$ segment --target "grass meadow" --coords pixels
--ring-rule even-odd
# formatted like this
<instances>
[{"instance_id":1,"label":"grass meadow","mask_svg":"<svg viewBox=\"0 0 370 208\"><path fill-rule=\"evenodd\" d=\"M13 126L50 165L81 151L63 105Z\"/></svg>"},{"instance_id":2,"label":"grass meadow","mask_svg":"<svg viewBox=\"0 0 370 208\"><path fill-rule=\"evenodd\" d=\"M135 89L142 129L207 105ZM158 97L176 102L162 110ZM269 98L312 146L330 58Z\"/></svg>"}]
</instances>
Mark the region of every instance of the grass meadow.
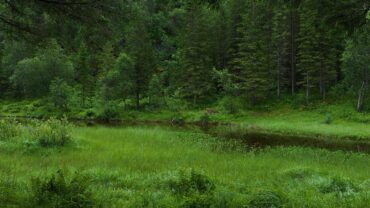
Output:
<instances>
[{"instance_id":1,"label":"grass meadow","mask_svg":"<svg viewBox=\"0 0 370 208\"><path fill-rule=\"evenodd\" d=\"M365 207L370 204L370 158L368 154L353 153L296 147L279 147L260 149L249 149L236 142L210 136L205 134L159 127L130 127L120 128L98 127L75 127L70 131L73 142L61 147L49 147L29 148L25 145L14 144L8 141L0 143L0 206L5 207ZM77 200L63 192L70 192L81 197Z\"/></svg>"}]
</instances>

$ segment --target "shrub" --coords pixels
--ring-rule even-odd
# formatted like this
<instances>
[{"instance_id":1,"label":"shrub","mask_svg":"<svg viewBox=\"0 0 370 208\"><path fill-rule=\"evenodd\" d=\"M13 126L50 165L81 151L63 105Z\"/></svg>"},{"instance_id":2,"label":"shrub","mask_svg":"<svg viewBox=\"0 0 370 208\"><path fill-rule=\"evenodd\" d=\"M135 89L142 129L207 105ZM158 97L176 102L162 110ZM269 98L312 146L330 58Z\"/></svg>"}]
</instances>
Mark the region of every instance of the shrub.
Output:
<instances>
[{"instance_id":1,"label":"shrub","mask_svg":"<svg viewBox=\"0 0 370 208\"><path fill-rule=\"evenodd\" d=\"M173 115L171 119L171 123L175 125L183 125L185 123L185 119L183 115L181 113L177 113Z\"/></svg>"},{"instance_id":2,"label":"shrub","mask_svg":"<svg viewBox=\"0 0 370 208\"><path fill-rule=\"evenodd\" d=\"M30 128L31 130L30 134L31 140L37 142L40 146L45 147L59 147L64 146L69 142L71 141L70 130L71 132L71 126L66 119L59 120L54 118L52 118L44 122L36 121L34 121Z\"/></svg>"},{"instance_id":3,"label":"shrub","mask_svg":"<svg viewBox=\"0 0 370 208\"><path fill-rule=\"evenodd\" d=\"M162 107L165 106L165 94L163 86L161 77L160 76L155 74L156 75L153 75L150 81L149 86L148 92L149 96L149 103L151 107L157 109Z\"/></svg>"},{"instance_id":4,"label":"shrub","mask_svg":"<svg viewBox=\"0 0 370 208\"><path fill-rule=\"evenodd\" d=\"M69 86L67 82L61 79L57 78L51 82L50 89L50 98L55 107L64 112L70 110L68 107L69 106L70 100L73 94L73 90L71 86Z\"/></svg>"},{"instance_id":5,"label":"shrub","mask_svg":"<svg viewBox=\"0 0 370 208\"><path fill-rule=\"evenodd\" d=\"M209 207L212 203L212 198L213 200L215 186L210 179L206 176L195 171L192 168L191 170L181 171L178 172L177 176L174 180L170 180L169 185L172 193L176 196L180 198L181 203L181 207Z\"/></svg>"},{"instance_id":6,"label":"shrub","mask_svg":"<svg viewBox=\"0 0 370 208\"><path fill-rule=\"evenodd\" d=\"M14 120L0 120L0 141L4 141L9 140L13 138L18 136L20 133L20 125Z\"/></svg>"},{"instance_id":7,"label":"shrub","mask_svg":"<svg viewBox=\"0 0 370 208\"><path fill-rule=\"evenodd\" d=\"M12 178L4 176L0 178L0 207L27 207L23 205L28 205L27 200L28 202L28 197L26 193L27 192L22 185L23 185Z\"/></svg>"},{"instance_id":8,"label":"shrub","mask_svg":"<svg viewBox=\"0 0 370 208\"><path fill-rule=\"evenodd\" d=\"M323 185L320 187L320 191L323 193L334 193L340 196L345 196L350 195L358 191L358 188L349 180L344 179L340 178L333 178L330 182L330 183Z\"/></svg>"},{"instance_id":9,"label":"shrub","mask_svg":"<svg viewBox=\"0 0 370 208\"><path fill-rule=\"evenodd\" d=\"M206 113L202 115L199 120L199 124L202 126L207 126L209 125L211 120L209 115L210 114Z\"/></svg>"},{"instance_id":10,"label":"shrub","mask_svg":"<svg viewBox=\"0 0 370 208\"><path fill-rule=\"evenodd\" d=\"M99 112L97 116L98 119L103 120L107 120L115 119L119 117L119 112L117 108L114 104L110 103L107 103L109 104L103 106L101 110Z\"/></svg>"},{"instance_id":11,"label":"shrub","mask_svg":"<svg viewBox=\"0 0 370 208\"><path fill-rule=\"evenodd\" d=\"M292 178L293 179L303 180L309 178L313 176L319 175L320 174L313 170L308 168L304 168L298 167L299 168L294 168L284 171L283 174L288 176Z\"/></svg>"},{"instance_id":12,"label":"shrub","mask_svg":"<svg viewBox=\"0 0 370 208\"><path fill-rule=\"evenodd\" d=\"M34 202L37 207L67 208L89 207L93 207L93 203L92 196L88 188L88 180L76 173L69 181L65 176L62 171L58 171L57 173L46 179L42 177L37 178L32 181L33 198Z\"/></svg>"},{"instance_id":13,"label":"shrub","mask_svg":"<svg viewBox=\"0 0 370 208\"><path fill-rule=\"evenodd\" d=\"M170 181L169 185L173 193L179 195L190 195L195 193L197 194L201 194L212 193L215 188L215 186L210 179L206 176L195 171L196 170L190 169L192 170L180 171L179 171L177 179Z\"/></svg>"},{"instance_id":14,"label":"shrub","mask_svg":"<svg viewBox=\"0 0 370 208\"><path fill-rule=\"evenodd\" d=\"M271 191L262 191L258 193L257 193L250 202L249 204L251 208L278 208L283 207L283 202L282 198L278 193Z\"/></svg>"},{"instance_id":15,"label":"shrub","mask_svg":"<svg viewBox=\"0 0 370 208\"><path fill-rule=\"evenodd\" d=\"M330 125L328 124L332 124L333 120L332 116L330 114L326 116L324 123Z\"/></svg>"},{"instance_id":16,"label":"shrub","mask_svg":"<svg viewBox=\"0 0 370 208\"><path fill-rule=\"evenodd\" d=\"M241 104L240 100L239 100L234 97L224 97L220 102L219 104L220 106L226 113L231 114L235 114L239 113L242 108L242 104Z\"/></svg>"}]
</instances>

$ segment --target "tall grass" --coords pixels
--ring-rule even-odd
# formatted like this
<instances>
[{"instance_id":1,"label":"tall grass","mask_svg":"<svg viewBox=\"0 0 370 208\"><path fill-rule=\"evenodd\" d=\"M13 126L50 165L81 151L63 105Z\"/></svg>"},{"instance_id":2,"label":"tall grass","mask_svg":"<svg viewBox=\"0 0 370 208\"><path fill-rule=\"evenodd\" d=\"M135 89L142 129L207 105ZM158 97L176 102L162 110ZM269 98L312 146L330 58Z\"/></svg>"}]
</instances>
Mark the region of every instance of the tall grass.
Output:
<instances>
[{"instance_id":1,"label":"tall grass","mask_svg":"<svg viewBox=\"0 0 370 208\"><path fill-rule=\"evenodd\" d=\"M25 154L21 152L0 152L0 181L6 181L9 176L13 176L14 186L0 186L0 191L22 200L16 205L21 207L35 200L34 188L22 188L30 191L25 193L18 187L31 187L32 178L48 175L43 181L50 181L50 176L62 169L79 172L84 179L82 192L91 194L88 202L97 207L260 207L264 205L279 207L366 207L370 202L370 190L368 185L370 178L370 157L365 154L326 151L317 149L276 147L260 150L244 151L229 145L226 141L199 133L192 133L184 131L175 131L163 128L109 128L97 127L93 128L75 128L71 134L81 145L77 148L66 147L54 152ZM0 197L0 204L11 203ZM66 179L68 185L72 179ZM49 192L44 192L49 196Z\"/></svg>"}]
</instances>

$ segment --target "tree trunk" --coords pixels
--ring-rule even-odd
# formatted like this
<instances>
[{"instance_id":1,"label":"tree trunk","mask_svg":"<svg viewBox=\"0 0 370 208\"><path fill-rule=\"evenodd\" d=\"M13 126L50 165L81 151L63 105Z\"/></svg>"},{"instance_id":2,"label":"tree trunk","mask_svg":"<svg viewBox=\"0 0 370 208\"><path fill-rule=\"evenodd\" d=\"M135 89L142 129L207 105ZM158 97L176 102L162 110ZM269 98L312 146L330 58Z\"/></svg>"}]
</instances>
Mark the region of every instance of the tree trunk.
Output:
<instances>
[{"instance_id":1,"label":"tree trunk","mask_svg":"<svg viewBox=\"0 0 370 208\"><path fill-rule=\"evenodd\" d=\"M320 79L319 83L320 87L320 95L321 95L323 100L325 100L324 91L324 82L322 66L322 62L320 60Z\"/></svg>"},{"instance_id":2,"label":"tree trunk","mask_svg":"<svg viewBox=\"0 0 370 208\"><path fill-rule=\"evenodd\" d=\"M140 108L140 94L139 90L136 90L136 109L139 110Z\"/></svg>"},{"instance_id":3,"label":"tree trunk","mask_svg":"<svg viewBox=\"0 0 370 208\"><path fill-rule=\"evenodd\" d=\"M294 21L295 21L294 14L294 9L293 0L290 0L290 20L291 38L291 55L290 59L291 63L291 92L293 96L295 93L295 84L296 86L295 77L295 44Z\"/></svg>"},{"instance_id":4,"label":"tree trunk","mask_svg":"<svg viewBox=\"0 0 370 208\"><path fill-rule=\"evenodd\" d=\"M279 98L281 93L280 84L280 77L281 73L280 62L280 53L278 54L278 58L277 73L277 95Z\"/></svg>"},{"instance_id":5,"label":"tree trunk","mask_svg":"<svg viewBox=\"0 0 370 208\"><path fill-rule=\"evenodd\" d=\"M81 92L82 96L82 106L84 109L85 105L85 89L86 88L82 87L82 94Z\"/></svg>"},{"instance_id":6,"label":"tree trunk","mask_svg":"<svg viewBox=\"0 0 370 208\"><path fill-rule=\"evenodd\" d=\"M309 80L309 74L307 71L306 78L306 105L309 105L309 83L310 85Z\"/></svg>"},{"instance_id":7,"label":"tree trunk","mask_svg":"<svg viewBox=\"0 0 370 208\"><path fill-rule=\"evenodd\" d=\"M362 85L359 91L357 106L357 111L359 111L359 112L363 110L364 101L365 89L365 80L362 84Z\"/></svg>"}]
</instances>

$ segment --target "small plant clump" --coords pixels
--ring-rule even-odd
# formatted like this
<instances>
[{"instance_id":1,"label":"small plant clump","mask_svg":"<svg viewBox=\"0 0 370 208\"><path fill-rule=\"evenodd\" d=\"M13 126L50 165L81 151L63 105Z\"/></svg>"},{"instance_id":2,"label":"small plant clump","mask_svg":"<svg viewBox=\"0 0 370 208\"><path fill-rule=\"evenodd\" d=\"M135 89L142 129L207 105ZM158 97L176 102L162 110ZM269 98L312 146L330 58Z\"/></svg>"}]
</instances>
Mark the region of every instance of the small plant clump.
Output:
<instances>
[{"instance_id":1,"label":"small plant clump","mask_svg":"<svg viewBox=\"0 0 370 208\"><path fill-rule=\"evenodd\" d=\"M200 118L198 123L202 126L205 127L205 126L209 126L209 125L211 121L210 115L208 113L204 113Z\"/></svg>"},{"instance_id":2,"label":"small plant clump","mask_svg":"<svg viewBox=\"0 0 370 208\"><path fill-rule=\"evenodd\" d=\"M249 204L251 208L278 208L283 207L283 200L281 196L277 193L272 191L262 191L258 193L254 196L254 197L250 202Z\"/></svg>"},{"instance_id":3,"label":"small plant clump","mask_svg":"<svg viewBox=\"0 0 370 208\"><path fill-rule=\"evenodd\" d=\"M16 146L20 144L24 144L28 147L62 147L66 145L71 142L72 138L70 134L72 126L66 119L59 119L51 118L45 121L34 120L26 122L26 124L22 124L14 120L0 120L0 140L8 144L11 144Z\"/></svg>"},{"instance_id":4,"label":"small plant clump","mask_svg":"<svg viewBox=\"0 0 370 208\"><path fill-rule=\"evenodd\" d=\"M324 121L325 124L329 124L328 125L333 123L333 119L331 115L329 115L331 114L327 115Z\"/></svg>"},{"instance_id":5,"label":"small plant clump","mask_svg":"<svg viewBox=\"0 0 370 208\"><path fill-rule=\"evenodd\" d=\"M6 141L16 137L19 136L20 130L20 125L17 121L13 120L0 120L0 141Z\"/></svg>"},{"instance_id":6,"label":"small plant clump","mask_svg":"<svg viewBox=\"0 0 370 208\"><path fill-rule=\"evenodd\" d=\"M71 141L71 137L69 133L70 133L71 126L66 119L59 120L54 118L52 118L44 122L35 121L31 127L30 130L30 136L32 141L36 141L41 147L59 147L64 146Z\"/></svg>"},{"instance_id":7,"label":"small plant clump","mask_svg":"<svg viewBox=\"0 0 370 208\"><path fill-rule=\"evenodd\" d=\"M60 170L48 178L39 177L33 180L32 183L33 196L34 204L38 207L66 208L78 208L82 207L86 208L93 207L94 203L90 192L88 188L89 187L88 180L84 177L76 173L70 180L66 178L65 174Z\"/></svg>"},{"instance_id":8,"label":"small plant clump","mask_svg":"<svg viewBox=\"0 0 370 208\"><path fill-rule=\"evenodd\" d=\"M179 171L176 179L169 182L169 186L173 194L181 199L182 199L182 207L208 207L212 204L212 200L214 196L215 185L208 177L192 169L190 170L185 170Z\"/></svg>"},{"instance_id":9,"label":"small plant clump","mask_svg":"<svg viewBox=\"0 0 370 208\"><path fill-rule=\"evenodd\" d=\"M340 178L334 178L330 181L331 182L320 187L320 191L325 194L333 193L339 196L347 196L352 194L358 191L358 188L349 180L344 179Z\"/></svg>"}]
</instances>

